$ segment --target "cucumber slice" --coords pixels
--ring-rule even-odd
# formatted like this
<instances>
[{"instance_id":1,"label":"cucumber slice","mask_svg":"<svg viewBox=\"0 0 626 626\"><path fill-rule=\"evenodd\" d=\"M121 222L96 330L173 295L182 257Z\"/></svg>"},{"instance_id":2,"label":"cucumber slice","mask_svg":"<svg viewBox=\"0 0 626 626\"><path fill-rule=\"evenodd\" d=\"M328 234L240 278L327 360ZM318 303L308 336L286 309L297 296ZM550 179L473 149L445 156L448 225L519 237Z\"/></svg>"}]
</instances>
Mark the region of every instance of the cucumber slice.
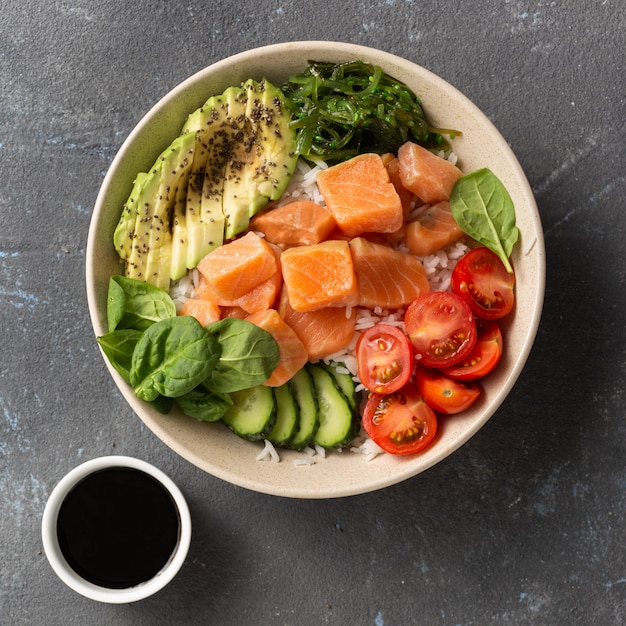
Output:
<instances>
[{"instance_id":1,"label":"cucumber slice","mask_svg":"<svg viewBox=\"0 0 626 626\"><path fill-rule=\"evenodd\" d=\"M287 383L274 388L274 392L277 409L276 423L268 436L269 441L280 446L287 446L293 437L298 427L299 423L298 407Z\"/></svg>"},{"instance_id":2,"label":"cucumber slice","mask_svg":"<svg viewBox=\"0 0 626 626\"><path fill-rule=\"evenodd\" d=\"M339 448L349 444L353 440L356 433L356 423L355 414L346 398L338 388L331 373L321 366L310 364L307 368L312 378L315 388L318 402L319 426L314 436L314 443L326 448Z\"/></svg>"},{"instance_id":3,"label":"cucumber slice","mask_svg":"<svg viewBox=\"0 0 626 626\"><path fill-rule=\"evenodd\" d=\"M296 402L299 412L299 423L298 428L290 442L290 447L296 450L300 450L306 447L311 442L319 424L318 407L313 382L305 367L297 372L289 382L290 390Z\"/></svg>"},{"instance_id":4,"label":"cucumber slice","mask_svg":"<svg viewBox=\"0 0 626 626\"><path fill-rule=\"evenodd\" d=\"M265 439L272 430L276 421L276 401L272 388L264 385L259 385L254 387L230 393L233 404L222 417L222 421L237 435L249 441L257 441Z\"/></svg>"},{"instance_id":5,"label":"cucumber slice","mask_svg":"<svg viewBox=\"0 0 626 626\"><path fill-rule=\"evenodd\" d=\"M338 371L337 367L344 367L343 365L334 363L328 364L321 362L319 364L332 375L337 386L343 394L348 402L352 410L355 411L357 407L357 400L355 388L355 383L351 375L348 373Z\"/></svg>"}]
</instances>

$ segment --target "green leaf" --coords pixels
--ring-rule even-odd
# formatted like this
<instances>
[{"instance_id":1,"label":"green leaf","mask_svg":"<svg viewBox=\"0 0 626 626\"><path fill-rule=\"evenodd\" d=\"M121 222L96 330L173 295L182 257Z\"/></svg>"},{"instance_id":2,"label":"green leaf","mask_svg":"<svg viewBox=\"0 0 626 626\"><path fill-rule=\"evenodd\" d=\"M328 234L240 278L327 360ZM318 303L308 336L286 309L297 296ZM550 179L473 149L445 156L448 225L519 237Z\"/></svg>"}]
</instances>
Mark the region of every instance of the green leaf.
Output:
<instances>
[{"instance_id":1,"label":"green leaf","mask_svg":"<svg viewBox=\"0 0 626 626\"><path fill-rule=\"evenodd\" d=\"M177 404L184 413L189 416L204 421L216 421L220 419L228 409L232 406L233 402L228 394L220 394L212 391L202 384L199 384L196 388L176 399Z\"/></svg>"},{"instance_id":2,"label":"green leaf","mask_svg":"<svg viewBox=\"0 0 626 626\"><path fill-rule=\"evenodd\" d=\"M205 330L197 320L190 316L180 316L155 322L145 330L138 342L133 353L130 374L130 382L139 398L148 401L153 401L160 395L172 398L177 398L192 390L210 374L219 358L219 345L215 337Z\"/></svg>"},{"instance_id":3,"label":"green leaf","mask_svg":"<svg viewBox=\"0 0 626 626\"><path fill-rule=\"evenodd\" d=\"M222 393L228 393L252 387L266 381L279 363L279 352L278 345L270 333L250 322L234 318L227 318L209 325L205 328L215 336L220 346L220 358L206 382L207 386L214 391Z\"/></svg>"},{"instance_id":4,"label":"green leaf","mask_svg":"<svg viewBox=\"0 0 626 626\"><path fill-rule=\"evenodd\" d=\"M142 331L158 321L176 316L176 308L174 302L166 291L143 281L123 276L111 276L109 283L107 310L108 330L112 331L116 329L130 328Z\"/></svg>"},{"instance_id":5,"label":"green leaf","mask_svg":"<svg viewBox=\"0 0 626 626\"><path fill-rule=\"evenodd\" d=\"M514 272L508 258L519 236L519 231L515 224L516 218L514 205L508 191L496 175L486 167L461 177L455 184L450 199L451 214L463 232L498 255L509 273Z\"/></svg>"},{"instance_id":6,"label":"green leaf","mask_svg":"<svg viewBox=\"0 0 626 626\"><path fill-rule=\"evenodd\" d=\"M123 329L110 332L97 338L98 343L111 364L127 383L130 382L130 373L133 351L142 333L134 329Z\"/></svg>"}]
</instances>

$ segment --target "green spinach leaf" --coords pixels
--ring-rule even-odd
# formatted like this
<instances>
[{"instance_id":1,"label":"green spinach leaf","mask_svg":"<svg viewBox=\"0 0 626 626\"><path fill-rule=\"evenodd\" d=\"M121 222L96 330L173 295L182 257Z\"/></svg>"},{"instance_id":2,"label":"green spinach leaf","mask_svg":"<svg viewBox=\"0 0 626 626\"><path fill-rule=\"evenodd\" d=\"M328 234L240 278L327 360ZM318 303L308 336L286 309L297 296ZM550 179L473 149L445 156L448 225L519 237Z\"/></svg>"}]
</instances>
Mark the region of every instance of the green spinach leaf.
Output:
<instances>
[{"instance_id":1,"label":"green spinach leaf","mask_svg":"<svg viewBox=\"0 0 626 626\"><path fill-rule=\"evenodd\" d=\"M177 398L189 392L209 376L219 358L220 348L216 337L205 330L197 320L189 315L165 319L154 323L145 330L136 345L132 357L130 373L130 382L139 398L148 401L153 401L160 395L172 398Z\"/></svg>"},{"instance_id":2,"label":"green spinach leaf","mask_svg":"<svg viewBox=\"0 0 626 626\"><path fill-rule=\"evenodd\" d=\"M249 322L235 318L227 318L211 324L205 328L217 339L220 346L220 357L213 371L207 379L206 384L212 390L221 393L228 393L252 387L266 381L279 363L279 351L277 343L270 333Z\"/></svg>"},{"instance_id":3,"label":"green spinach leaf","mask_svg":"<svg viewBox=\"0 0 626 626\"><path fill-rule=\"evenodd\" d=\"M160 395L158 395L154 400L150 401L151 406L160 413L165 415L169 413L173 405L173 399Z\"/></svg>"},{"instance_id":4,"label":"green spinach leaf","mask_svg":"<svg viewBox=\"0 0 626 626\"><path fill-rule=\"evenodd\" d=\"M133 351L143 332L133 329L120 329L105 334L97 338L98 343L111 364L127 383L130 382L130 373Z\"/></svg>"},{"instance_id":5,"label":"green spinach leaf","mask_svg":"<svg viewBox=\"0 0 626 626\"><path fill-rule=\"evenodd\" d=\"M157 287L143 281L123 276L112 276L109 282L107 309L108 330L130 328L142 331L155 322L176 316L176 307L168 293Z\"/></svg>"},{"instance_id":6,"label":"green spinach leaf","mask_svg":"<svg viewBox=\"0 0 626 626\"><path fill-rule=\"evenodd\" d=\"M450 199L451 214L463 232L498 255L509 273L514 272L508 258L519 236L519 231L515 224L516 218L514 205L508 191L498 177L490 169L484 168L461 177L455 184Z\"/></svg>"},{"instance_id":7,"label":"green spinach leaf","mask_svg":"<svg viewBox=\"0 0 626 626\"><path fill-rule=\"evenodd\" d=\"M204 384L201 384L189 392L177 398L176 402L185 415L204 421L216 421L220 419L228 409L232 406L233 402L228 394L222 394L214 392L207 388Z\"/></svg>"}]
</instances>

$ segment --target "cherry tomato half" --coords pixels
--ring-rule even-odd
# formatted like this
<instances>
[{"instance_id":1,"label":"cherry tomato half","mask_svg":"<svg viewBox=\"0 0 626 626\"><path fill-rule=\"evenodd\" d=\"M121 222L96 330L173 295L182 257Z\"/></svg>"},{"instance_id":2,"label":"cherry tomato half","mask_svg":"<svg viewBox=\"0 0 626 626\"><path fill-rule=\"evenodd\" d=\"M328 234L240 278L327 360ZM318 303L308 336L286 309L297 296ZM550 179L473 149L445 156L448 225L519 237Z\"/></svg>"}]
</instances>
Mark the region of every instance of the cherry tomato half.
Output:
<instances>
[{"instance_id":1,"label":"cherry tomato half","mask_svg":"<svg viewBox=\"0 0 626 626\"><path fill-rule=\"evenodd\" d=\"M371 394L367 402L363 413L362 424L365 431L373 441L388 453L398 455L408 455L416 453L424 449L432 442L437 430L437 419L435 413L424 401L413 386L409 384L391 394Z\"/></svg>"},{"instance_id":2,"label":"cherry tomato half","mask_svg":"<svg viewBox=\"0 0 626 626\"><path fill-rule=\"evenodd\" d=\"M419 368L416 373L416 383L418 391L428 406L437 412L445 414L454 414L459 413L471 407L481 394L481 388L477 383L454 380L444 375L438 370Z\"/></svg>"},{"instance_id":3,"label":"cherry tomato half","mask_svg":"<svg viewBox=\"0 0 626 626\"><path fill-rule=\"evenodd\" d=\"M475 320L467 303L457 295L449 292L428 292L415 299L409 306L405 314L405 328L421 364L430 367L444 367L456 364L468 356L474 346L477 335Z\"/></svg>"},{"instance_id":4,"label":"cherry tomato half","mask_svg":"<svg viewBox=\"0 0 626 626\"><path fill-rule=\"evenodd\" d=\"M376 393L391 393L401 388L409 379L412 373L414 361L414 355L412 346L408 338L400 328L387 324L381 323L363 331L356 345L356 354L359 378L363 385L369 390Z\"/></svg>"},{"instance_id":5,"label":"cherry tomato half","mask_svg":"<svg viewBox=\"0 0 626 626\"><path fill-rule=\"evenodd\" d=\"M440 370L446 375L454 379L464 381L476 380L485 376L493 370L501 359L503 348L503 340L501 331L497 323L491 320L477 320L478 337L473 350L465 359L455 365Z\"/></svg>"},{"instance_id":6,"label":"cherry tomato half","mask_svg":"<svg viewBox=\"0 0 626 626\"><path fill-rule=\"evenodd\" d=\"M509 273L498 256L486 247L480 247L470 251L459 260L452 273L451 282L452 291L465 300L476 317L487 319L498 319L504 317L512 310L514 303L514 291L515 277L514 273Z\"/></svg>"}]
</instances>

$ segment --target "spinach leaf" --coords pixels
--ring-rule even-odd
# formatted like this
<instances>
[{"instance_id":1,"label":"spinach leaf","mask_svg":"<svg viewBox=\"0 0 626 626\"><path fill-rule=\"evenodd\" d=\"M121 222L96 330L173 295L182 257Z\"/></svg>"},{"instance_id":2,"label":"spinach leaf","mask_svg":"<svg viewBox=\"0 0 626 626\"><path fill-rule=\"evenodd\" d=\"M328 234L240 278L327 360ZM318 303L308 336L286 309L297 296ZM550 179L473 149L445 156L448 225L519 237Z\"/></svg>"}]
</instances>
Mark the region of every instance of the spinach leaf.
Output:
<instances>
[{"instance_id":1,"label":"spinach leaf","mask_svg":"<svg viewBox=\"0 0 626 626\"><path fill-rule=\"evenodd\" d=\"M136 345L132 357L130 373L130 382L139 398L148 401L154 401L159 394L171 398L177 398L192 390L210 374L219 358L220 348L215 336L205 330L197 320L190 316L180 316L162 320L154 323L145 330Z\"/></svg>"},{"instance_id":2,"label":"spinach leaf","mask_svg":"<svg viewBox=\"0 0 626 626\"><path fill-rule=\"evenodd\" d=\"M514 205L507 190L497 176L486 167L461 177L455 184L450 199L451 214L463 232L498 255L509 273L514 272L508 258L519 236L519 231L515 224L516 217Z\"/></svg>"},{"instance_id":3,"label":"spinach leaf","mask_svg":"<svg viewBox=\"0 0 626 626\"><path fill-rule=\"evenodd\" d=\"M150 401L150 403L154 409L160 413L165 415L169 413L172 407L173 403L173 399L160 395L158 395L154 400Z\"/></svg>"},{"instance_id":4,"label":"spinach leaf","mask_svg":"<svg viewBox=\"0 0 626 626\"><path fill-rule=\"evenodd\" d=\"M228 393L252 387L266 381L279 363L279 351L277 343L270 333L249 322L235 318L227 318L221 321L210 324L205 328L217 339L220 346L220 357L213 371L207 379L206 384L212 390L221 393Z\"/></svg>"},{"instance_id":5,"label":"spinach leaf","mask_svg":"<svg viewBox=\"0 0 626 626\"><path fill-rule=\"evenodd\" d=\"M120 329L108 333L97 338L98 343L111 364L127 383L130 382L130 371L133 352L142 332L134 329Z\"/></svg>"},{"instance_id":6,"label":"spinach leaf","mask_svg":"<svg viewBox=\"0 0 626 626\"><path fill-rule=\"evenodd\" d=\"M214 392L207 388L204 384L201 384L189 392L177 398L176 401L181 410L187 415L194 418L205 421L216 421L220 419L228 409L232 406L233 402L228 394L221 394Z\"/></svg>"},{"instance_id":7,"label":"spinach leaf","mask_svg":"<svg viewBox=\"0 0 626 626\"><path fill-rule=\"evenodd\" d=\"M167 292L155 286L143 281L122 276L112 276L109 282L107 309L108 330L112 331L116 329L130 328L142 331L155 322L176 316L175 304Z\"/></svg>"}]
</instances>

